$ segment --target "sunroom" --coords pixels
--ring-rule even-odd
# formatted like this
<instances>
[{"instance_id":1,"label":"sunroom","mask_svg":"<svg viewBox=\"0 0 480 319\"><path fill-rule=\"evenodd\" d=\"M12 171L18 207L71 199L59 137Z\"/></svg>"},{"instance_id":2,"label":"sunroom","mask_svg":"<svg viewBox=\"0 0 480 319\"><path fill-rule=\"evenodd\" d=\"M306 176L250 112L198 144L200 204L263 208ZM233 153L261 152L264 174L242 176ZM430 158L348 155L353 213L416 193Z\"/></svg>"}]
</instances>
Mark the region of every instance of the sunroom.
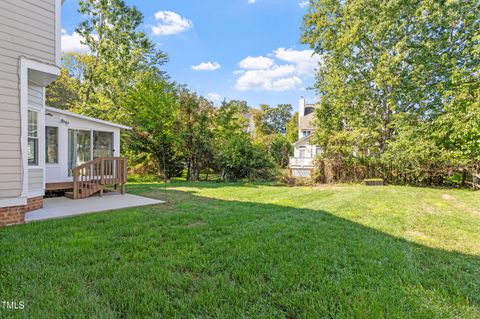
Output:
<instances>
[{"instance_id":1,"label":"sunroom","mask_svg":"<svg viewBox=\"0 0 480 319\"><path fill-rule=\"evenodd\" d=\"M122 130L128 130L130 127L46 106L45 111L45 137L44 141L45 157L45 187L46 191L73 189L72 197L79 198L84 198L98 192L103 192L103 185L111 184L116 186L124 183L126 176L126 159L120 157L120 134ZM29 152L29 162L35 162L36 158L32 158L36 152ZM32 146L28 149L36 149Z\"/></svg>"}]
</instances>

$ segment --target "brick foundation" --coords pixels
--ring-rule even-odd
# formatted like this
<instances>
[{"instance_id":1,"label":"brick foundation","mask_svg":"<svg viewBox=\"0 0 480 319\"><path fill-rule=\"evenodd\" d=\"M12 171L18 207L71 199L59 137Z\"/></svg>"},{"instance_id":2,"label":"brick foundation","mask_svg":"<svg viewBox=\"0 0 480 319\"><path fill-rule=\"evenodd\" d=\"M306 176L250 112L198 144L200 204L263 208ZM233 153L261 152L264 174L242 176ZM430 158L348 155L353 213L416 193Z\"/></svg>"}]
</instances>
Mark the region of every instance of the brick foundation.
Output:
<instances>
[{"instance_id":1,"label":"brick foundation","mask_svg":"<svg viewBox=\"0 0 480 319\"><path fill-rule=\"evenodd\" d=\"M25 222L25 213L39 209L43 207L43 197L36 197L34 198L29 198L27 201L27 205L7 207L0 207L0 227L6 226L10 225L21 224Z\"/></svg>"},{"instance_id":2,"label":"brick foundation","mask_svg":"<svg viewBox=\"0 0 480 319\"><path fill-rule=\"evenodd\" d=\"M34 198L29 198L27 201L27 205L23 207L25 207L25 213L33 211L38 209L43 208L43 197L36 197Z\"/></svg>"}]
</instances>

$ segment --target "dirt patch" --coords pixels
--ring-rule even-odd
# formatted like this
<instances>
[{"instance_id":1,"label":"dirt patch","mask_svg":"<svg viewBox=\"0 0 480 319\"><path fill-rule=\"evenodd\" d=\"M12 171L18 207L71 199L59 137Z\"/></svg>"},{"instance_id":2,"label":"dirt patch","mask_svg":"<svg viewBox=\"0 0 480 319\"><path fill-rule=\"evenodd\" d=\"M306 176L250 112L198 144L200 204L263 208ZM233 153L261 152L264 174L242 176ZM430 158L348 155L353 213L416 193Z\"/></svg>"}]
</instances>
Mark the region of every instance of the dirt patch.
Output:
<instances>
[{"instance_id":1,"label":"dirt patch","mask_svg":"<svg viewBox=\"0 0 480 319\"><path fill-rule=\"evenodd\" d=\"M442 194L442 199L449 201L451 201L455 199L452 195L446 194Z\"/></svg>"},{"instance_id":2,"label":"dirt patch","mask_svg":"<svg viewBox=\"0 0 480 319\"><path fill-rule=\"evenodd\" d=\"M425 213L430 214L434 214L436 213L434 208L430 206L426 206L425 209Z\"/></svg>"},{"instance_id":3,"label":"dirt patch","mask_svg":"<svg viewBox=\"0 0 480 319\"><path fill-rule=\"evenodd\" d=\"M480 212L477 210L473 208L468 206L463 202L458 200L454 197L448 194L443 194L442 197L442 199L447 201L451 201L454 207L458 209L474 215L475 216L480 216Z\"/></svg>"}]
</instances>

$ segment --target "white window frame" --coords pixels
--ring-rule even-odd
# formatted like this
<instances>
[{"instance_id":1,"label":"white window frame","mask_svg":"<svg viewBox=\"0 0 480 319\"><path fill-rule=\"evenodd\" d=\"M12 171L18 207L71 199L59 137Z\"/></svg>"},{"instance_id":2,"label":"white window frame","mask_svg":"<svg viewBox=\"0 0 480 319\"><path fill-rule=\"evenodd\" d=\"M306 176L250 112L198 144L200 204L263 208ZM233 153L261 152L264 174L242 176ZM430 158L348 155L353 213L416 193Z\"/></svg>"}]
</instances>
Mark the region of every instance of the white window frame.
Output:
<instances>
[{"instance_id":1,"label":"white window frame","mask_svg":"<svg viewBox=\"0 0 480 319\"><path fill-rule=\"evenodd\" d=\"M48 74L55 76L60 76L60 68L56 66L35 61L22 57L20 60L20 103L21 125L21 143L22 165L22 192L20 197L24 200L20 201L26 204L26 197L32 197L32 194L28 190L28 173L29 169L40 168L44 170L43 175L45 181L44 156L44 152L39 151L39 166L29 166L28 163L28 109L37 109L28 105L28 96L29 70L33 70ZM39 135L39 150L44 149L44 139L43 135ZM43 128L45 119L44 113L41 113L38 125ZM38 112L44 112L45 108L44 106L43 109Z\"/></svg>"},{"instance_id":2,"label":"white window frame","mask_svg":"<svg viewBox=\"0 0 480 319\"><path fill-rule=\"evenodd\" d=\"M28 155L27 158L28 168L36 168L40 167L40 138L39 140L40 133L39 131L40 127L39 123L40 119L40 111L39 111L34 108L28 107L27 118L29 113L31 113L35 114L36 118L36 136L31 136L28 131L28 127L27 130L27 148L28 146L28 142L33 139L37 140L36 141L36 148L34 156L35 160L35 163L33 164L28 163ZM27 125L30 126L30 124Z\"/></svg>"},{"instance_id":3,"label":"white window frame","mask_svg":"<svg viewBox=\"0 0 480 319\"><path fill-rule=\"evenodd\" d=\"M59 143L60 137L59 139L60 130L58 126L50 125L45 125L45 162L46 166L51 166L49 167L58 166L60 162L59 158L60 154L60 141ZM46 150L47 142L47 128L55 128L57 132L56 144L57 146L56 150L57 150L56 158L56 162L54 163L48 163L47 160L47 148Z\"/></svg>"},{"instance_id":4,"label":"white window frame","mask_svg":"<svg viewBox=\"0 0 480 319\"><path fill-rule=\"evenodd\" d=\"M94 132L101 132L108 133L112 134L112 145L113 147L111 156L115 156L116 136L115 132L110 130L105 130L94 128L90 128L79 126L75 126L71 127L68 127L66 131L67 137L67 144L66 148L67 156L67 163L66 167L67 175L68 178L71 178L68 160L69 158L69 149L68 134L69 130L73 130L88 131L90 132L90 157L89 161L94 159Z\"/></svg>"},{"instance_id":5,"label":"white window frame","mask_svg":"<svg viewBox=\"0 0 480 319\"><path fill-rule=\"evenodd\" d=\"M299 158L307 158L307 153L306 146L300 146L299 149ZM302 156L302 151L303 153L304 156Z\"/></svg>"}]
</instances>

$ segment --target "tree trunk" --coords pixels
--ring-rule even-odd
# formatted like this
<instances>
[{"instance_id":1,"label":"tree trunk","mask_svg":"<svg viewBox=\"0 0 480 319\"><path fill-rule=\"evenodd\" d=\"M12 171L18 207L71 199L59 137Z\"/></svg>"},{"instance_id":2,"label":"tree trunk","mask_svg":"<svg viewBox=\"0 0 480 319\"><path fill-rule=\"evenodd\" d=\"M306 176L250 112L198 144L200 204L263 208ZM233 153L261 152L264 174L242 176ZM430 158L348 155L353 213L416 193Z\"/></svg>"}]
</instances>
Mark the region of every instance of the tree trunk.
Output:
<instances>
[{"instance_id":1,"label":"tree trunk","mask_svg":"<svg viewBox=\"0 0 480 319\"><path fill-rule=\"evenodd\" d=\"M462 187L465 186L467 177L467 172L464 168L462 172L462 178L461 183Z\"/></svg>"},{"instance_id":2,"label":"tree trunk","mask_svg":"<svg viewBox=\"0 0 480 319\"><path fill-rule=\"evenodd\" d=\"M186 181L190 181L191 177L191 163L189 160L187 163L187 172Z\"/></svg>"}]
</instances>

